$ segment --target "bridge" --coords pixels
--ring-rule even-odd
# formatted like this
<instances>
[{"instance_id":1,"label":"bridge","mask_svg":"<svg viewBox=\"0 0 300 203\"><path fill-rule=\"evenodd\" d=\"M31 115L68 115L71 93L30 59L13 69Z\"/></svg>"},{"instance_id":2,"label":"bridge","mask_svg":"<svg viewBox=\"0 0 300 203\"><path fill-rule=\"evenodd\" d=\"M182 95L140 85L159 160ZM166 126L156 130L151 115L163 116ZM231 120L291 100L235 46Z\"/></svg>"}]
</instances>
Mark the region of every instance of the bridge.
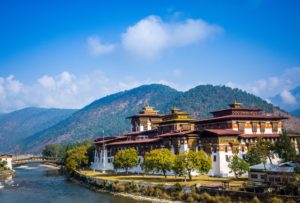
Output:
<instances>
[{"instance_id":1,"label":"bridge","mask_svg":"<svg viewBox=\"0 0 300 203\"><path fill-rule=\"evenodd\" d=\"M51 162L56 163L56 160L52 160L46 159L40 155L33 155L27 154L29 155L14 155L12 159L12 164L13 166L17 166L29 163L36 163Z\"/></svg>"}]
</instances>

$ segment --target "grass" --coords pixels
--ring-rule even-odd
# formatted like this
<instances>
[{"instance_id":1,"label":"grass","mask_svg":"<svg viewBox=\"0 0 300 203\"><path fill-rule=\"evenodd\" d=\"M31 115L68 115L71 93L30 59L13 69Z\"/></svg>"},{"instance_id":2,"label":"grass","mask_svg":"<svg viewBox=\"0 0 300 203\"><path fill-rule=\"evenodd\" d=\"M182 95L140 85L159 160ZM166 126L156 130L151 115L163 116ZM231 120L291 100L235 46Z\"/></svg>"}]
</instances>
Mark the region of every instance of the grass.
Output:
<instances>
[{"instance_id":1,"label":"grass","mask_svg":"<svg viewBox=\"0 0 300 203\"><path fill-rule=\"evenodd\" d=\"M143 176L143 175L132 174L128 175L120 174L117 175L113 173L102 173L97 171L87 170L81 170L80 172L85 175L96 178L113 181L136 182L142 182L154 184L167 184L174 185L175 183L179 183L184 186L186 186L198 184L208 186L219 185L223 185L223 182L226 181L229 183L229 187L234 188L238 188L246 184L249 185L251 182L246 179L248 178L237 178L239 179L232 178L228 178L210 177L206 175L193 176L193 180L185 182L183 177L179 177L175 178L174 176L167 176L167 178L164 178L164 176L156 175L147 175Z\"/></svg>"}]
</instances>

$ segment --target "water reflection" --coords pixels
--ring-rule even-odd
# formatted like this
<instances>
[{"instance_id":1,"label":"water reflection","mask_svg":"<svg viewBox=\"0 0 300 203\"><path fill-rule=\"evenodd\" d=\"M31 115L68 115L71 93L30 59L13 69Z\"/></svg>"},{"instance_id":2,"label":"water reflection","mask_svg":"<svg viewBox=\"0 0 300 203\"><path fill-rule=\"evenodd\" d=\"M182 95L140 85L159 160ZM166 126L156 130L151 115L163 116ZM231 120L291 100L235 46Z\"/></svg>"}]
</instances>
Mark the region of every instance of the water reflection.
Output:
<instances>
[{"instance_id":1,"label":"water reflection","mask_svg":"<svg viewBox=\"0 0 300 203\"><path fill-rule=\"evenodd\" d=\"M73 203L90 202L92 203L97 202L110 203L114 202L123 203L137 203L138 201L126 198L114 196L109 194L103 193L97 193L89 190L66 180L65 180L64 176L61 176L56 168L46 166L38 163L31 164L25 165L15 168L16 172L15 176L0 180L0 181L4 186L4 188L0 189L0 203L20 203L18 202L26 203Z\"/></svg>"}]
</instances>

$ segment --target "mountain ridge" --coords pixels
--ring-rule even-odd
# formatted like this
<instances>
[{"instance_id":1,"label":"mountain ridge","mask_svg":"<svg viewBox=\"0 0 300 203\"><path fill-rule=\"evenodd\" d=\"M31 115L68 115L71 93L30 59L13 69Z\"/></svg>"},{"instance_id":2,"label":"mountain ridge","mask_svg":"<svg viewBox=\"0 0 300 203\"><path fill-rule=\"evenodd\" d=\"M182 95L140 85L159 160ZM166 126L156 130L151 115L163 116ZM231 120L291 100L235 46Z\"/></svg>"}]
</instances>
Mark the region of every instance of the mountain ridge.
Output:
<instances>
[{"instance_id":1,"label":"mountain ridge","mask_svg":"<svg viewBox=\"0 0 300 203\"><path fill-rule=\"evenodd\" d=\"M19 145L22 140L27 137L31 135L55 124L68 117L77 110L73 109L62 109L50 108L52 109L33 107L28 107L23 109L0 115L0 153L15 152L19 150Z\"/></svg>"},{"instance_id":2,"label":"mountain ridge","mask_svg":"<svg viewBox=\"0 0 300 203\"><path fill-rule=\"evenodd\" d=\"M61 142L71 142L89 139L90 140L103 135L108 136L115 136L130 131L130 122L124 118L137 113L144 105L152 105L162 113L168 113L170 108L175 106L185 111L191 112L193 118L203 118L210 117L209 111L227 108L228 104L235 101L242 102L245 107L252 107L261 108L265 111L271 113L275 111L284 113L266 101L256 96L236 88L234 89L224 86L202 85L197 86L185 92L178 91L165 85L153 84L149 85L144 85L133 89L120 92L98 99L75 113L68 118L60 122L55 125L26 138L22 142L23 150L33 152L40 151L45 144ZM295 124L289 126L292 128ZM298 122L297 117L295 122Z\"/></svg>"}]
</instances>

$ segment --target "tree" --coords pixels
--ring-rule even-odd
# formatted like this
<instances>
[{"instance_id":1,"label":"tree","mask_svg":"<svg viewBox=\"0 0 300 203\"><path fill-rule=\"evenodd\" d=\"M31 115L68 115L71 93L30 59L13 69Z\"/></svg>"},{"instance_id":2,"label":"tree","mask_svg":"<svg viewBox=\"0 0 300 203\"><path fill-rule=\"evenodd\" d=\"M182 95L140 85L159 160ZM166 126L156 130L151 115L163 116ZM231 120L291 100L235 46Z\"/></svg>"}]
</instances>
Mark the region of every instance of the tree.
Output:
<instances>
[{"instance_id":1,"label":"tree","mask_svg":"<svg viewBox=\"0 0 300 203\"><path fill-rule=\"evenodd\" d=\"M254 146L250 148L245 157L245 159L249 165L254 165L262 163L262 155L260 150L258 150L256 146Z\"/></svg>"},{"instance_id":2,"label":"tree","mask_svg":"<svg viewBox=\"0 0 300 203\"><path fill-rule=\"evenodd\" d=\"M47 144L42 152L43 157L46 158L57 159L55 160L59 159L60 155L64 152L61 152L64 150L62 145L58 144L49 144L48 146Z\"/></svg>"},{"instance_id":3,"label":"tree","mask_svg":"<svg viewBox=\"0 0 300 203\"><path fill-rule=\"evenodd\" d=\"M240 158L236 155L234 155L230 162L228 166L231 170L231 172L233 172L236 178L237 178L242 175L248 171L249 171L249 167L248 163L244 160Z\"/></svg>"},{"instance_id":4,"label":"tree","mask_svg":"<svg viewBox=\"0 0 300 203\"><path fill-rule=\"evenodd\" d=\"M89 161L88 155L88 151L91 146L90 144L84 144L86 145L76 146L68 150L66 154L65 166L68 171L70 172L74 170L80 169L80 168L88 165L88 159Z\"/></svg>"},{"instance_id":5,"label":"tree","mask_svg":"<svg viewBox=\"0 0 300 203\"><path fill-rule=\"evenodd\" d=\"M186 157L185 154L179 154L175 156L174 162L172 166L172 169L174 173L176 179L176 176L182 176L186 177L186 172L185 161Z\"/></svg>"},{"instance_id":6,"label":"tree","mask_svg":"<svg viewBox=\"0 0 300 203\"><path fill-rule=\"evenodd\" d=\"M270 163L272 163L272 159L274 155L274 146L271 142L267 141L265 141L260 137L258 137L255 146L250 147L250 149L247 154L245 160L251 165L253 165L263 163L265 168L265 165L268 159L269 159Z\"/></svg>"},{"instance_id":7,"label":"tree","mask_svg":"<svg viewBox=\"0 0 300 203\"><path fill-rule=\"evenodd\" d=\"M294 161L296 160L296 156L297 156L295 148L293 144L288 136L286 131L283 131L275 145L275 151L283 161L283 162Z\"/></svg>"},{"instance_id":8,"label":"tree","mask_svg":"<svg viewBox=\"0 0 300 203\"><path fill-rule=\"evenodd\" d=\"M202 150L196 152L192 150L187 151L189 152L184 152L178 155L176 161L179 167L184 167L185 174L188 174L190 182L192 179L192 174L191 176L192 171L198 170L200 174L204 174L208 173L212 166L212 162L210 157Z\"/></svg>"},{"instance_id":9,"label":"tree","mask_svg":"<svg viewBox=\"0 0 300 203\"><path fill-rule=\"evenodd\" d=\"M4 161L0 161L0 168L2 168L6 169L8 164L8 163L5 159Z\"/></svg>"},{"instance_id":10,"label":"tree","mask_svg":"<svg viewBox=\"0 0 300 203\"><path fill-rule=\"evenodd\" d=\"M165 148L160 148L162 149L155 149L145 153L144 160L143 165L142 163L143 168L147 171L152 171L154 170L158 172L162 172L165 177L166 178L167 178L166 173L172 169L172 167L174 160L175 156L174 155L170 150Z\"/></svg>"},{"instance_id":11,"label":"tree","mask_svg":"<svg viewBox=\"0 0 300 203\"><path fill-rule=\"evenodd\" d=\"M127 175L128 173L128 169L138 165L139 159L138 160L138 155L136 149L132 148L128 148L128 149L118 151L114 157L113 165L115 169L125 169L126 173Z\"/></svg>"}]
</instances>

